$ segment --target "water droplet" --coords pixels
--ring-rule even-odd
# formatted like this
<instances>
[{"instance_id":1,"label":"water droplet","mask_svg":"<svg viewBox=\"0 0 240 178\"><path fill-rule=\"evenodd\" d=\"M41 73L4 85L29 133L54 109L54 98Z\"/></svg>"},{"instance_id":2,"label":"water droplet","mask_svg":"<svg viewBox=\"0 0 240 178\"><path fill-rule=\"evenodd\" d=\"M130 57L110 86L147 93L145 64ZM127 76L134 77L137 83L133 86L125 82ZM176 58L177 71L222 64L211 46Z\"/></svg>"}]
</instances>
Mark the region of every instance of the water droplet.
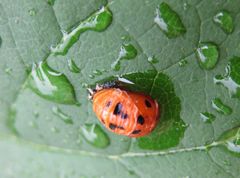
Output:
<instances>
[{"instance_id":1,"label":"water droplet","mask_svg":"<svg viewBox=\"0 0 240 178\"><path fill-rule=\"evenodd\" d=\"M204 42L206 43L200 43L196 51L196 55L198 59L199 63L199 64L203 69L207 69L208 70L213 69L216 65L218 61L219 54L217 46L213 43L209 42Z\"/></svg>"},{"instance_id":2,"label":"water droplet","mask_svg":"<svg viewBox=\"0 0 240 178\"><path fill-rule=\"evenodd\" d=\"M180 60L178 64L179 64L180 67L185 67L183 66L187 65L188 61L184 59Z\"/></svg>"},{"instance_id":3,"label":"water droplet","mask_svg":"<svg viewBox=\"0 0 240 178\"><path fill-rule=\"evenodd\" d=\"M35 16L37 12L36 11L34 8L29 10L28 11L29 15L31 16Z\"/></svg>"},{"instance_id":4,"label":"water droplet","mask_svg":"<svg viewBox=\"0 0 240 178\"><path fill-rule=\"evenodd\" d=\"M38 111L34 111L33 113L35 118L38 118L39 116L39 112Z\"/></svg>"},{"instance_id":5,"label":"water droplet","mask_svg":"<svg viewBox=\"0 0 240 178\"><path fill-rule=\"evenodd\" d=\"M60 108L56 107L52 107L52 112L56 115L63 121L67 124L73 124L73 122L72 118L60 110Z\"/></svg>"},{"instance_id":6,"label":"water droplet","mask_svg":"<svg viewBox=\"0 0 240 178\"><path fill-rule=\"evenodd\" d=\"M214 81L217 84L221 84L227 88L231 96L231 97L235 98L239 98L240 100L240 57L235 57L237 56L230 58L230 61L225 69L226 70L226 74L224 76L220 75L215 76Z\"/></svg>"},{"instance_id":7,"label":"water droplet","mask_svg":"<svg viewBox=\"0 0 240 178\"><path fill-rule=\"evenodd\" d=\"M56 55L65 55L68 51L71 46L77 41L82 33L88 30L92 30L95 31L100 32L104 30L111 24L112 20L112 14L110 10L108 8L104 7L98 11L93 14L85 20L81 22L80 23L79 25L72 29L72 31L68 33L63 33L63 37L60 43L55 47L51 47L51 51Z\"/></svg>"},{"instance_id":8,"label":"water droplet","mask_svg":"<svg viewBox=\"0 0 240 178\"><path fill-rule=\"evenodd\" d=\"M175 38L179 36L184 34L186 31L186 29L183 24L179 16L168 4L163 2L160 5L156 10L156 16L154 19L154 21L167 36L167 37L171 38Z\"/></svg>"},{"instance_id":9,"label":"water droplet","mask_svg":"<svg viewBox=\"0 0 240 178\"><path fill-rule=\"evenodd\" d=\"M234 128L225 132L220 136L219 141L223 142L223 144L230 152L235 153L239 155L240 153L240 127L235 127L237 128Z\"/></svg>"},{"instance_id":10,"label":"water droplet","mask_svg":"<svg viewBox=\"0 0 240 178\"><path fill-rule=\"evenodd\" d=\"M150 62L152 64L158 63L159 62L157 58L154 56L149 56L147 60L149 61L147 62Z\"/></svg>"},{"instance_id":11,"label":"water droplet","mask_svg":"<svg viewBox=\"0 0 240 178\"><path fill-rule=\"evenodd\" d=\"M103 72L102 71L97 69L98 70L94 70L93 73L95 76L99 76L102 75Z\"/></svg>"},{"instance_id":12,"label":"water droplet","mask_svg":"<svg viewBox=\"0 0 240 178\"><path fill-rule=\"evenodd\" d=\"M137 55L137 51L135 47L131 44L123 44L120 49L118 57L115 61L111 66L111 68L115 70L116 71L120 70L120 61L124 59L126 60L130 60L135 58Z\"/></svg>"},{"instance_id":13,"label":"water droplet","mask_svg":"<svg viewBox=\"0 0 240 178\"><path fill-rule=\"evenodd\" d=\"M68 59L67 61L69 70L74 73L79 73L82 71L80 69L76 64L73 59Z\"/></svg>"},{"instance_id":14,"label":"water droplet","mask_svg":"<svg viewBox=\"0 0 240 178\"><path fill-rule=\"evenodd\" d=\"M88 78L94 79L95 77L95 76L91 74L87 75L90 77Z\"/></svg>"},{"instance_id":15,"label":"water droplet","mask_svg":"<svg viewBox=\"0 0 240 178\"><path fill-rule=\"evenodd\" d=\"M51 130L51 132L56 133L60 132L59 131L59 129L55 127L52 127Z\"/></svg>"},{"instance_id":16,"label":"water droplet","mask_svg":"<svg viewBox=\"0 0 240 178\"><path fill-rule=\"evenodd\" d=\"M233 19L231 15L228 11L224 10L222 10L216 14L213 18L213 20L216 24L222 28L222 30L229 34L232 33L232 32L234 28Z\"/></svg>"},{"instance_id":17,"label":"water droplet","mask_svg":"<svg viewBox=\"0 0 240 178\"><path fill-rule=\"evenodd\" d=\"M38 127L39 126L35 123L37 122L29 121L28 125L33 128L37 129Z\"/></svg>"},{"instance_id":18,"label":"water droplet","mask_svg":"<svg viewBox=\"0 0 240 178\"><path fill-rule=\"evenodd\" d=\"M189 8L189 4L186 2L184 3L183 4L183 9L186 10Z\"/></svg>"},{"instance_id":19,"label":"water droplet","mask_svg":"<svg viewBox=\"0 0 240 178\"><path fill-rule=\"evenodd\" d=\"M200 118L201 118L203 122L210 123L212 123L215 119L216 118L215 115L212 114L207 112L204 112L200 113Z\"/></svg>"},{"instance_id":20,"label":"water droplet","mask_svg":"<svg viewBox=\"0 0 240 178\"><path fill-rule=\"evenodd\" d=\"M65 75L50 68L46 62L40 62L37 64L33 64L31 74L28 79L28 85L35 93L44 98L58 103L69 104L76 104L75 93L72 85Z\"/></svg>"},{"instance_id":21,"label":"water droplet","mask_svg":"<svg viewBox=\"0 0 240 178\"><path fill-rule=\"evenodd\" d=\"M89 85L86 83L82 83L82 87L84 88L88 88Z\"/></svg>"},{"instance_id":22,"label":"water droplet","mask_svg":"<svg viewBox=\"0 0 240 178\"><path fill-rule=\"evenodd\" d=\"M218 111L218 112L223 114L226 115L230 115L232 113L232 109L228 106L222 103L224 102L220 101L222 100L218 98L214 98L212 101L212 107Z\"/></svg>"},{"instance_id":23,"label":"water droplet","mask_svg":"<svg viewBox=\"0 0 240 178\"><path fill-rule=\"evenodd\" d=\"M5 73L10 74L11 74L12 70L13 69L9 67L5 69Z\"/></svg>"},{"instance_id":24,"label":"water droplet","mask_svg":"<svg viewBox=\"0 0 240 178\"><path fill-rule=\"evenodd\" d=\"M56 0L47 0L47 3L52 6L54 5L55 1Z\"/></svg>"},{"instance_id":25,"label":"water droplet","mask_svg":"<svg viewBox=\"0 0 240 178\"><path fill-rule=\"evenodd\" d=\"M81 128L81 132L85 140L92 145L99 148L106 148L110 143L109 137L107 135L98 124L86 124L82 127Z\"/></svg>"}]
</instances>

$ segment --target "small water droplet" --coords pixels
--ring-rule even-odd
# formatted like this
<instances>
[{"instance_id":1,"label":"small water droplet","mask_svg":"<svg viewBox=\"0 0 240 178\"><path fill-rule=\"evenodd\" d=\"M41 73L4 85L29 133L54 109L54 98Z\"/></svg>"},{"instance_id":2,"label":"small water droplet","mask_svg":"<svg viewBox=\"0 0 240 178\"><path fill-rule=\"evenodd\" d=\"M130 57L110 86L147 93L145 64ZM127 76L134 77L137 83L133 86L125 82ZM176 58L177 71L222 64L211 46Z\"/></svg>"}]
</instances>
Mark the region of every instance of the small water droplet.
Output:
<instances>
[{"instance_id":1,"label":"small water droplet","mask_svg":"<svg viewBox=\"0 0 240 178\"><path fill-rule=\"evenodd\" d=\"M116 71L120 70L120 61L124 59L126 60L130 60L135 58L137 55L137 51L135 47L131 44L123 44L120 49L118 57L111 66L111 68L115 70Z\"/></svg>"},{"instance_id":2,"label":"small water droplet","mask_svg":"<svg viewBox=\"0 0 240 178\"><path fill-rule=\"evenodd\" d=\"M87 75L90 77L88 78L94 79L95 77L95 76L91 74Z\"/></svg>"},{"instance_id":3,"label":"small water droplet","mask_svg":"<svg viewBox=\"0 0 240 178\"><path fill-rule=\"evenodd\" d=\"M90 86L86 83L82 83L82 87L84 88L88 88Z\"/></svg>"},{"instance_id":4,"label":"small water droplet","mask_svg":"<svg viewBox=\"0 0 240 178\"><path fill-rule=\"evenodd\" d=\"M47 3L51 6L53 6L55 2L55 0L47 0Z\"/></svg>"},{"instance_id":5,"label":"small water droplet","mask_svg":"<svg viewBox=\"0 0 240 178\"><path fill-rule=\"evenodd\" d=\"M102 71L97 69L98 70L94 70L93 73L95 76L99 76L102 75L103 72Z\"/></svg>"},{"instance_id":6,"label":"small water droplet","mask_svg":"<svg viewBox=\"0 0 240 178\"><path fill-rule=\"evenodd\" d=\"M152 63L150 64L155 64L159 62L157 58L154 56L149 56L147 60L148 60L148 62Z\"/></svg>"},{"instance_id":7,"label":"small water droplet","mask_svg":"<svg viewBox=\"0 0 240 178\"><path fill-rule=\"evenodd\" d=\"M56 115L63 121L67 124L73 124L73 122L72 118L60 110L60 108L56 107L52 107L52 112Z\"/></svg>"},{"instance_id":8,"label":"small water droplet","mask_svg":"<svg viewBox=\"0 0 240 178\"><path fill-rule=\"evenodd\" d=\"M34 8L29 10L28 11L29 15L31 16L35 16L37 12Z\"/></svg>"},{"instance_id":9,"label":"small water droplet","mask_svg":"<svg viewBox=\"0 0 240 178\"><path fill-rule=\"evenodd\" d=\"M156 16L154 19L154 21L167 36L169 38L175 38L179 36L184 34L186 31L186 29L183 24L179 16L167 3L163 2L162 2L158 8L156 10Z\"/></svg>"},{"instance_id":10,"label":"small water droplet","mask_svg":"<svg viewBox=\"0 0 240 178\"><path fill-rule=\"evenodd\" d=\"M219 84L221 84L227 88L231 96L231 97L235 98L239 98L240 100L240 57L239 57L236 56L231 58L226 68L225 67L226 73L224 76L220 75L216 75L214 79L214 83Z\"/></svg>"},{"instance_id":11,"label":"small water droplet","mask_svg":"<svg viewBox=\"0 0 240 178\"><path fill-rule=\"evenodd\" d=\"M68 32L63 33L63 37L60 43L55 47L51 47L51 50L53 54L58 55L65 55L68 51L71 46L77 41L82 33L86 31L91 30L99 32L103 31L111 24L112 20L112 14L110 10L106 7L104 7L102 8L93 14L85 20L81 22L74 28L73 28L71 32L67 33Z\"/></svg>"},{"instance_id":12,"label":"small water droplet","mask_svg":"<svg viewBox=\"0 0 240 178\"><path fill-rule=\"evenodd\" d=\"M228 11L224 10L222 10L216 14L213 18L213 20L216 24L222 28L222 30L229 34L232 33L232 32L234 28L233 19L231 15Z\"/></svg>"},{"instance_id":13,"label":"small water droplet","mask_svg":"<svg viewBox=\"0 0 240 178\"><path fill-rule=\"evenodd\" d=\"M39 112L38 111L34 111L33 113L35 118L38 118L39 116Z\"/></svg>"},{"instance_id":14,"label":"small water droplet","mask_svg":"<svg viewBox=\"0 0 240 178\"><path fill-rule=\"evenodd\" d=\"M79 73L82 71L80 69L76 64L73 59L68 59L67 61L68 65L68 69L72 72L75 73Z\"/></svg>"},{"instance_id":15,"label":"small water droplet","mask_svg":"<svg viewBox=\"0 0 240 178\"><path fill-rule=\"evenodd\" d=\"M56 133L60 132L59 131L59 129L55 127L52 127L51 130L51 132Z\"/></svg>"},{"instance_id":16,"label":"small water droplet","mask_svg":"<svg viewBox=\"0 0 240 178\"><path fill-rule=\"evenodd\" d=\"M215 115L212 114L208 112L202 112L201 114L200 112L200 117L202 121L208 123L212 123L215 119L216 118Z\"/></svg>"},{"instance_id":17,"label":"small water droplet","mask_svg":"<svg viewBox=\"0 0 240 178\"><path fill-rule=\"evenodd\" d=\"M85 140L92 145L98 148L106 148L110 143L109 137L107 135L98 124L85 124L85 125L81 127L81 132Z\"/></svg>"},{"instance_id":18,"label":"small water droplet","mask_svg":"<svg viewBox=\"0 0 240 178\"><path fill-rule=\"evenodd\" d=\"M222 103L224 102L220 101L222 100L218 98L214 98L212 101L212 107L218 111L218 112L223 114L226 115L230 115L232 113L232 109L228 106Z\"/></svg>"},{"instance_id":19,"label":"small water droplet","mask_svg":"<svg viewBox=\"0 0 240 178\"><path fill-rule=\"evenodd\" d=\"M12 73L12 68L9 67L5 69L5 73L10 74Z\"/></svg>"},{"instance_id":20,"label":"small water droplet","mask_svg":"<svg viewBox=\"0 0 240 178\"><path fill-rule=\"evenodd\" d=\"M216 65L218 61L219 55L218 47L213 43L211 42L206 42L204 43L200 43L196 51L196 55L198 59L199 63L200 66L204 69L208 70L213 69Z\"/></svg>"},{"instance_id":21,"label":"small water droplet","mask_svg":"<svg viewBox=\"0 0 240 178\"><path fill-rule=\"evenodd\" d=\"M29 121L28 125L33 128L37 129L38 127L37 123L33 121Z\"/></svg>"},{"instance_id":22,"label":"small water droplet","mask_svg":"<svg viewBox=\"0 0 240 178\"><path fill-rule=\"evenodd\" d=\"M189 4L186 2L184 3L183 4L183 9L186 10L189 8Z\"/></svg>"},{"instance_id":23,"label":"small water droplet","mask_svg":"<svg viewBox=\"0 0 240 178\"><path fill-rule=\"evenodd\" d=\"M180 60L178 64L179 64L180 67L183 67L188 64L188 61L184 59L183 59L181 60Z\"/></svg>"},{"instance_id":24,"label":"small water droplet","mask_svg":"<svg viewBox=\"0 0 240 178\"><path fill-rule=\"evenodd\" d=\"M76 102L75 96L75 92L72 85L65 75L50 68L46 62L41 61L37 64L33 64L32 70L30 75L27 81L27 86L31 88L35 93L44 98L58 103L67 104L75 104Z\"/></svg>"}]
</instances>

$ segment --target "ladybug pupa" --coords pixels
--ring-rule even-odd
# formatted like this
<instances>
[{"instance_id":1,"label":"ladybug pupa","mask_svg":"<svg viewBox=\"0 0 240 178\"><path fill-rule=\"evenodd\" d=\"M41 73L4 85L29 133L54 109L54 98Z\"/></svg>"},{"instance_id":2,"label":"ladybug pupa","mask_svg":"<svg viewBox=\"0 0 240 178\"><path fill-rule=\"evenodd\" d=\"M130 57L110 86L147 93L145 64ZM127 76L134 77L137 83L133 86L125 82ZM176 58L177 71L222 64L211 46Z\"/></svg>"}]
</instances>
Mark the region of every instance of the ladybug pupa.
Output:
<instances>
[{"instance_id":1,"label":"ladybug pupa","mask_svg":"<svg viewBox=\"0 0 240 178\"><path fill-rule=\"evenodd\" d=\"M100 121L107 129L117 134L124 135L130 137L141 137L149 134L156 126L158 121L159 113L159 106L156 100L152 99L151 97L142 93L129 91L121 88L113 87L108 87L106 88L97 86L95 90L90 90L90 95L93 102L93 110Z\"/></svg>"}]
</instances>

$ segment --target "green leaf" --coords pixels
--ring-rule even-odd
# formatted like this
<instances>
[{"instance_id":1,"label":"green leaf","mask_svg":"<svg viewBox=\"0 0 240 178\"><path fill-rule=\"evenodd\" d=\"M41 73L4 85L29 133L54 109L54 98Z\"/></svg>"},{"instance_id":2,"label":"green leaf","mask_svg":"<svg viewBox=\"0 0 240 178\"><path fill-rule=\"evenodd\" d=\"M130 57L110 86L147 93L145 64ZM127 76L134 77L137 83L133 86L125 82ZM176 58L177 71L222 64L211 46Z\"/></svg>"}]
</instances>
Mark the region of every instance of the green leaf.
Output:
<instances>
[{"instance_id":1,"label":"green leaf","mask_svg":"<svg viewBox=\"0 0 240 178\"><path fill-rule=\"evenodd\" d=\"M239 39L240 25L239 21L240 1L220 1L198 0L187 1L131 0L112 1L100 0L52 0L26 1L1 0L0 5L0 124L0 177L40 177L75 177L79 178L92 177L194 177L240 177L239 138L240 112L239 87L240 75L239 64L240 52ZM118 79L118 84L130 90L144 92L158 101L161 114L156 129L147 136L135 139L117 135L106 130L93 113L92 104L88 97L87 87ZM215 45L209 53L203 54L215 60L207 64L207 70L203 70L196 55L196 50L202 42L210 42ZM212 114L215 118L204 123L203 114ZM227 16L218 17L219 12L228 12ZM113 63L119 63L116 70L112 69ZM163 30L163 24L169 26L168 31ZM227 106L229 111L219 111ZM216 17L222 22L217 24ZM50 95L45 92L52 91Z\"/></svg>"}]
</instances>

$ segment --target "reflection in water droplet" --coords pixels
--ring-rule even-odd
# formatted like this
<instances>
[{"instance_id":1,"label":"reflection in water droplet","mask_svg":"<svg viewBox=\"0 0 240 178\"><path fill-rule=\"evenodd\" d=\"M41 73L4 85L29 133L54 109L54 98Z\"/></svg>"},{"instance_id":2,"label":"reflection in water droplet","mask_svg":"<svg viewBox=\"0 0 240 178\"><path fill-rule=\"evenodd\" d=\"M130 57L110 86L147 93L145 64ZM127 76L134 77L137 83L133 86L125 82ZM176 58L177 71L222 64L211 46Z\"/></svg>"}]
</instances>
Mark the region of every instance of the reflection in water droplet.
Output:
<instances>
[{"instance_id":1,"label":"reflection in water droplet","mask_svg":"<svg viewBox=\"0 0 240 178\"><path fill-rule=\"evenodd\" d=\"M160 4L160 5L156 10L156 16L154 19L154 21L167 36L167 37L171 38L175 38L179 36L184 34L186 31L186 29L183 24L178 14L173 10L171 8L167 3L164 2Z\"/></svg>"},{"instance_id":2,"label":"reflection in water droplet","mask_svg":"<svg viewBox=\"0 0 240 178\"><path fill-rule=\"evenodd\" d=\"M199 64L203 69L207 69L208 70L213 69L216 65L218 61L219 56L219 52L217 47L214 43L208 42L204 42L206 43L200 43L196 51L197 59L198 57Z\"/></svg>"},{"instance_id":3,"label":"reflection in water droplet","mask_svg":"<svg viewBox=\"0 0 240 178\"><path fill-rule=\"evenodd\" d=\"M68 65L68 69L72 72L75 73L79 73L82 71L80 69L76 64L73 59L68 59L67 61Z\"/></svg>"},{"instance_id":4,"label":"reflection in water droplet","mask_svg":"<svg viewBox=\"0 0 240 178\"><path fill-rule=\"evenodd\" d=\"M81 132L85 140L92 145L98 148L106 148L110 143L109 137L107 135L98 124L86 124L82 127L81 128Z\"/></svg>"},{"instance_id":5,"label":"reflection in water droplet","mask_svg":"<svg viewBox=\"0 0 240 178\"><path fill-rule=\"evenodd\" d=\"M207 112L202 112L201 114L200 112L200 117L202 121L208 123L212 123L215 119L216 118L215 115L212 114Z\"/></svg>"},{"instance_id":6,"label":"reflection in water droplet","mask_svg":"<svg viewBox=\"0 0 240 178\"><path fill-rule=\"evenodd\" d=\"M119 71L121 66L120 65L120 61L124 59L126 60L130 60L135 58L137 55L137 51L135 47L131 44L123 44L120 49L118 57L115 61L111 66L111 68L115 70L115 71Z\"/></svg>"},{"instance_id":7,"label":"reflection in water droplet","mask_svg":"<svg viewBox=\"0 0 240 178\"><path fill-rule=\"evenodd\" d=\"M228 11L224 10L223 10L219 12L213 17L213 21L222 28L225 32L229 34L232 33L232 32L234 28L233 19L231 15Z\"/></svg>"},{"instance_id":8,"label":"reflection in water droplet","mask_svg":"<svg viewBox=\"0 0 240 178\"><path fill-rule=\"evenodd\" d=\"M56 115L63 121L67 124L73 124L73 122L72 118L60 110L61 109L57 107L53 107L52 110L52 112Z\"/></svg>"},{"instance_id":9,"label":"reflection in water droplet","mask_svg":"<svg viewBox=\"0 0 240 178\"><path fill-rule=\"evenodd\" d=\"M84 32L88 30L92 30L95 31L100 32L104 30L111 24L112 20L112 14L108 8L104 7L98 11L93 14L85 20L80 23L79 25L72 29L72 31L68 33L63 33L63 37L61 41L56 47L52 47L51 50L55 55L65 55L68 51L71 46L77 41L80 35Z\"/></svg>"},{"instance_id":10,"label":"reflection in water droplet","mask_svg":"<svg viewBox=\"0 0 240 178\"><path fill-rule=\"evenodd\" d=\"M215 76L214 81L217 84L221 84L227 88L231 96L231 97L235 98L239 98L240 100L240 57L236 57L236 56L232 58L231 57L230 61L225 69L226 70L226 74L224 76L220 75Z\"/></svg>"},{"instance_id":11,"label":"reflection in water droplet","mask_svg":"<svg viewBox=\"0 0 240 178\"><path fill-rule=\"evenodd\" d=\"M29 15L31 16L35 16L37 12L36 11L34 8L29 10L28 11Z\"/></svg>"},{"instance_id":12,"label":"reflection in water droplet","mask_svg":"<svg viewBox=\"0 0 240 178\"><path fill-rule=\"evenodd\" d=\"M218 111L218 112L223 114L226 115L230 115L232 113L232 109L228 106L224 104L223 103L219 98L214 98L212 101L212 107Z\"/></svg>"},{"instance_id":13,"label":"reflection in water droplet","mask_svg":"<svg viewBox=\"0 0 240 178\"><path fill-rule=\"evenodd\" d=\"M184 59L183 59L181 60L180 60L178 64L179 64L180 67L183 67L188 64L188 61Z\"/></svg>"},{"instance_id":14,"label":"reflection in water droplet","mask_svg":"<svg viewBox=\"0 0 240 178\"><path fill-rule=\"evenodd\" d=\"M72 85L65 75L50 68L46 62L40 62L37 64L33 64L32 70L30 75L27 81L28 86L32 89L35 93L44 98L58 103L69 104L76 104L75 93Z\"/></svg>"},{"instance_id":15,"label":"reflection in water droplet","mask_svg":"<svg viewBox=\"0 0 240 178\"><path fill-rule=\"evenodd\" d=\"M159 62L157 58L154 56L149 56L147 60L149 61L147 62L150 62L152 64L158 63Z\"/></svg>"},{"instance_id":16,"label":"reflection in water droplet","mask_svg":"<svg viewBox=\"0 0 240 178\"><path fill-rule=\"evenodd\" d=\"M55 1L56 0L47 0L47 3L52 6L54 5Z\"/></svg>"}]
</instances>

